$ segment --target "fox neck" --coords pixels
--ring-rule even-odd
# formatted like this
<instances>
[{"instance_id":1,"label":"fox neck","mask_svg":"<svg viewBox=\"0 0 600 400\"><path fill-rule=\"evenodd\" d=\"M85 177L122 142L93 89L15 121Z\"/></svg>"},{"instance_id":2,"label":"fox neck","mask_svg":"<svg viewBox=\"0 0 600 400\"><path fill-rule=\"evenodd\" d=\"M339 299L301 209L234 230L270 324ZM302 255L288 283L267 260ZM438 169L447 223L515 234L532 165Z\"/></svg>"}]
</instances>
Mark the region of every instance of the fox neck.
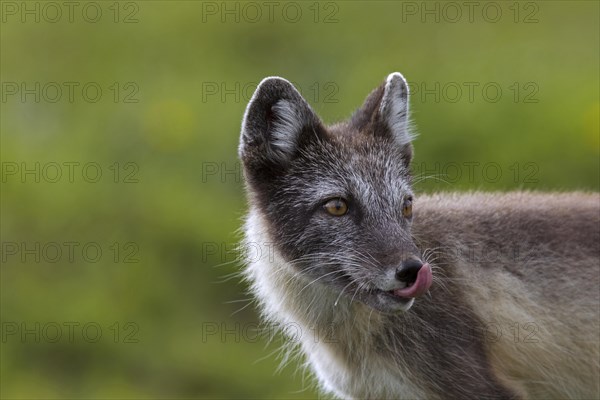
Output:
<instances>
[{"instance_id":1,"label":"fox neck","mask_svg":"<svg viewBox=\"0 0 600 400\"><path fill-rule=\"evenodd\" d=\"M346 383L338 386L351 387L354 375L359 370L363 380L374 371L369 371L375 364L380 366L377 379L381 379L382 370L389 370L389 364L394 362L396 373L387 380L395 386L403 384L403 390L407 391L404 381L402 371L408 371L408 366L402 369L395 357L383 358L376 354L375 350L384 346L394 347L399 344L387 343L384 335L387 316L378 312L346 295L342 295L313 280L307 278L293 268L272 245L273 241L267 232L266 223L258 210L251 209L246 220L246 244L260 249L259 253L249 264L245 271L246 277L251 283L253 293L258 297L263 317L281 329L291 340L293 345L300 345L311 362L317 376L323 385L327 385L331 377L326 382L319 378L333 370L339 371L336 378ZM396 337L394 341L401 341L401 337ZM337 393L345 397L349 396L344 393ZM330 370L320 373L319 369Z\"/></svg>"}]
</instances>

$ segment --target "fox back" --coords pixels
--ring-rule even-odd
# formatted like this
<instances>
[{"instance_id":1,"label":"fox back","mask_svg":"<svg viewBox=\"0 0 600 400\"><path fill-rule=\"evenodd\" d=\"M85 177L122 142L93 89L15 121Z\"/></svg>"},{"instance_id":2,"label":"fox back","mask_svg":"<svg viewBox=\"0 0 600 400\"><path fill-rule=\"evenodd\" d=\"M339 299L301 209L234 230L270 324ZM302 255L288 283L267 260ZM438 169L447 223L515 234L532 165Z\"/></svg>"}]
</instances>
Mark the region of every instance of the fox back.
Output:
<instances>
[{"instance_id":1,"label":"fox back","mask_svg":"<svg viewBox=\"0 0 600 400\"><path fill-rule=\"evenodd\" d=\"M427 196L414 194L410 169L413 152L409 115L408 86L400 73L392 73L367 99L348 121L326 127L296 89L283 78L266 78L260 83L247 108L242 125L239 153L244 169L249 205L245 228L245 246L260 249L259 256L249 260L245 273L265 319L279 327L301 351L323 390L344 398L492 398L598 398L600 394L599 374L600 342L600 195L587 193L443 193Z\"/></svg>"}]
</instances>

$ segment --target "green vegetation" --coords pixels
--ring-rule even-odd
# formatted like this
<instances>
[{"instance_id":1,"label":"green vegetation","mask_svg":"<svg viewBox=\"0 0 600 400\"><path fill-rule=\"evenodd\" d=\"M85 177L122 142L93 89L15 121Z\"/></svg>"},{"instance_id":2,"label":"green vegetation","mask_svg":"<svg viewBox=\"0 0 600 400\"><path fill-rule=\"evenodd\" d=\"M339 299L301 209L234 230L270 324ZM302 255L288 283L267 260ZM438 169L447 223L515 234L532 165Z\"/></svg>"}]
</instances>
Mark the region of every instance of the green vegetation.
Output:
<instances>
[{"instance_id":1,"label":"green vegetation","mask_svg":"<svg viewBox=\"0 0 600 400\"><path fill-rule=\"evenodd\" d=\"M97 2L102 17L94 23L96 9L81 1L69 21L69 10L58 2L62 17L42 2L4 2L2 8L0 76L2 81L1 124L1 310L0 395L4 398L312 398L318 395L293 362L276 375L278 342L267 345L266 335L255 335L257 312L247 301L246 286L236 278L224 279L239 270L234 249L246 204L236 154L242 111L257 84L264 76L279 75L294 81L326 123L346 118L390 72L401 71L411 83L413 119L420 135L415 144L417 176L437 176L419 183L418 190L599 190L599 3L590 1L495 2L502 14L495 23L493 9L475 8L472 23L465 7L456 23L454 11L435 1L426 4L441 11L439 24L433 15L420 16L424 2L279 2L271 15L265 2L239 3L180 1ZM23 14L25 5L40 15ZM234 13L220 15L225 6Z\"/></svg>"}]
</instances>

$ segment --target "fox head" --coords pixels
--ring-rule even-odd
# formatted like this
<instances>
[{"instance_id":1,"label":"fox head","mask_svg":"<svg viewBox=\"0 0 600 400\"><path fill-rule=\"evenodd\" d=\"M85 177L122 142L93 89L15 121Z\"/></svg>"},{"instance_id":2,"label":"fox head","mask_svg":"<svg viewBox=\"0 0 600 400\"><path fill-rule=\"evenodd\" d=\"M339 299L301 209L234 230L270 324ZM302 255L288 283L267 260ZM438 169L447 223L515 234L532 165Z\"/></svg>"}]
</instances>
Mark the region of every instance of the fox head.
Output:
<instances>
[{"instance_id":1,"label":"fox head","mask_svg":"<svg viewBox=\"0 0 600 400\"><path fill-rule=\"evenodd\" d=\"M258 86L247 107L242 123L239 156L242 161L250 203L262 216L273 244L294 272L341 295L346 295L382 312L394 312L410 308L414 298L427 292L432 280L431 267L423 262L411 234L413 194L411 185L410 164L413 152L409 118L409 88L401 73L391 73L384 82L369 95L362 106L345 122L325 126L299 92L287 80L277 77L265 78Z\"/></svg>"}]
</instances>

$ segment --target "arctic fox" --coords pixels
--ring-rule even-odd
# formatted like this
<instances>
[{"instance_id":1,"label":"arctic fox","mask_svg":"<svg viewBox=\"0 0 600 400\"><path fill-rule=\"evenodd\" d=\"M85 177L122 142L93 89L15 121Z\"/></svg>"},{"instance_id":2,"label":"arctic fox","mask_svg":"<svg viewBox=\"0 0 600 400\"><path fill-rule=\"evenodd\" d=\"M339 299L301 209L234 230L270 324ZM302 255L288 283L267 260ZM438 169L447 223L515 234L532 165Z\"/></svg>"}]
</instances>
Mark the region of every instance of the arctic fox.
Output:
<instances>
[{"instance_id":1,"label":"arctic fox","mask_svg":"<svg viewBox=\"0 0 600 400\"><path fill-rule=\"evenodd\" d=\"M391 73L348 121L326 127L291 83L279 77L267 77L258 86L247 107L242 124L239 153L244 169L249 206L245 229L245 245L263 248L260 256L249 261L245 273L265 319L281 328L299 347L323 391L344 398L463 399L596 399L600 397L599 373L600 345L600 199L599 193L445 193L418 196L413 190L410 169L413 150L409 118L409 89L401 73Z\"/></svg>"}]
</instances>

